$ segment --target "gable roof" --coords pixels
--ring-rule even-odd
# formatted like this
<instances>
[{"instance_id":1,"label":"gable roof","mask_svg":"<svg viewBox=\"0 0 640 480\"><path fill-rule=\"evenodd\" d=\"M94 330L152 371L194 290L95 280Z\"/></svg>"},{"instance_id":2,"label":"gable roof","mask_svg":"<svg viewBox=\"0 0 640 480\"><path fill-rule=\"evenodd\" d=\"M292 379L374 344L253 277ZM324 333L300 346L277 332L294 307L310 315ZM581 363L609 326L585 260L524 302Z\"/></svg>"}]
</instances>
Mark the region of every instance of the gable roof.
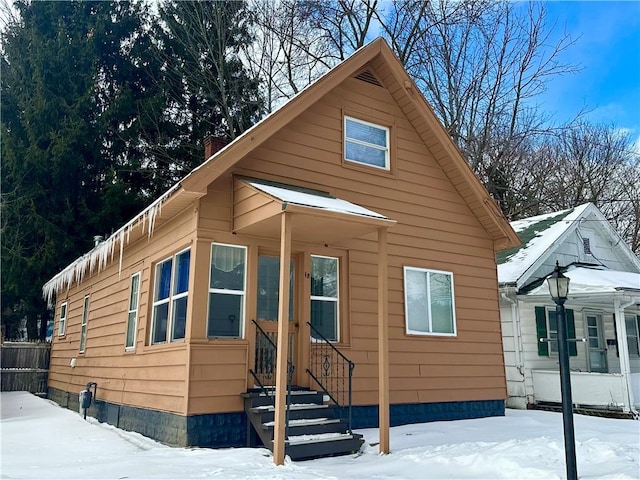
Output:
<instances>
[{"instance_id":1,"label":"gable roof","mask_svg":"<svg viewBox=\"0 0 640 480\"><path fill-rule=\"evenodd\" d=\"M355 52L348 58L301 91L278 109L274 111L205 161L157 199L148 207L95 248L72 263L43 286L43 294L50 303L54 294L59 290L80 281L87 274L105 267L110 257L113 261L115 247L119 246L121 263L124 243L128 243L131 235L142 236L147 225L146 233L150 236L154 226L169 219L197 199L206 195L208 186L243 158L300 115L334 88L350 77L361 76L366 68L374 70L383 85L387 88L446 175L492 239L496 251L519 244L520 240L485 188L475 175L423 96L385 41L378 38Z\"/></svg>"},{"instance_id":2,"label":"gable roof","mask_svg":"<svg viewBox=\"0 0 640 480\"><path fill-rule=\"evenodd\" d=\"M621 239L599 209L593 203L586 203L574 208L549 213L511 222L511 225L522 241L521 245L499 252L496 256L498 267L498 280L500 285L515 285L519 288L526 285L532 273L536 271L555 251L555 247L561 243L578 228L581 220L594 215L601 223L602 228L607 235L619 242L625 254L640 267L640 261L631 251Z\"/></svg>"}]
</instances>

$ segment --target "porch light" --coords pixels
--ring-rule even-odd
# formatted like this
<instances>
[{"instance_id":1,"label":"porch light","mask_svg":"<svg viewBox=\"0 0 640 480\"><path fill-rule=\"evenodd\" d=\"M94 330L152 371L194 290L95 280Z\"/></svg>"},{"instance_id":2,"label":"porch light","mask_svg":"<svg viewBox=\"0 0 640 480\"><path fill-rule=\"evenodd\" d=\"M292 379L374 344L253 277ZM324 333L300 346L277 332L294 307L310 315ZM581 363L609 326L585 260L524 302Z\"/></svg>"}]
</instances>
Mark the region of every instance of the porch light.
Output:
<instances>
[{"instance_id":1,"label":"porch light","mask_svg":"<svg viewBox=\"0 0 640 480\"><path fill-rule=\"evenodd\" d=\"M573 414L568 341L565 309L564 304L567 299L569 291L569 279L563 275L557 261L554 271L547 280L550 294L556 306L558 353L559 359L563 422L567 480L577 480L578 476L577 471Z\"/></svg>"},{"instance_id":2,"label":"porch light","mask_svg":"<svg viewBox=\"0 0 640 480\"><path fill-rule=\"evenodd\" d=\"M557 260L555 268L551 276L547 280L548 285L550 294L552 298L556 304L560 301L564 302L567 299L569 291L569 285L570 279L562 274L560 270L559 264Z\"/></svg>"}]
</instances>

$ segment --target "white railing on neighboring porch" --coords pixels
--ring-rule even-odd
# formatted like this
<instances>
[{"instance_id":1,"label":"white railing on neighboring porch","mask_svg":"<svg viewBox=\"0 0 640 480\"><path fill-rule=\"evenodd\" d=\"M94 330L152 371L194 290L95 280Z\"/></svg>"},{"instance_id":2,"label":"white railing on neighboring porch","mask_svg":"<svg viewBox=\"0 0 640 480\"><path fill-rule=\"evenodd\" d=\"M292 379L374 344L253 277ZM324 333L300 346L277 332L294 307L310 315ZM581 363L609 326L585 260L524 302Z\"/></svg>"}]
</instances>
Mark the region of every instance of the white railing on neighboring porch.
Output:
<instances>
[{"instance_id":1,"label":"white railing on neighboring porch","mask_svg":"<svg viewBox=\"0 0 640 480\"><path fill-rule=\"evenodd\" d=\"M631 388L632 390L634 403L636 407L636 410L638 410L640 406L640 373L630 373Z\"/></svg>"},{"instance_id":2,"label":"white railing on neighboring porch","mask_svg":"<svg viewBox=\"0 0 640 480\"><path fill-rule=\"evenodd\" d=\"M571 371L571 380L572 400L575 405L590 406L620 410L627 412L630 410L625 392L625 379L623 375L618 373L599 373L577 372ZM558 371L532 370L534 402L548 402L561 403L560 378ZM640 375L634 373L637 377L640 383Z\"/></svg>"}]
</instances>

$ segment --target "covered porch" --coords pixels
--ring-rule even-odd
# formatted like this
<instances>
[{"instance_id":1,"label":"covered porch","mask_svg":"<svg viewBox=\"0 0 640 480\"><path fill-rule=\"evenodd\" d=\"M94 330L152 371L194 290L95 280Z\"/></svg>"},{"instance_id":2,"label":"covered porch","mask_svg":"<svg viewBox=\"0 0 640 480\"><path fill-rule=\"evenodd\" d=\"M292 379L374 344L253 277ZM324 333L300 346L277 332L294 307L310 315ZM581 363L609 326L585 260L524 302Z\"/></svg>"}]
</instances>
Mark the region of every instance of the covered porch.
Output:
<instances>
[{"instance_id":1,"label":"covered porch","mask_svg":"<svg viewBox=\"0 0 640 480\"><path fill-rule=\"evenodd\" d=\"M640 410L640 274L608 270L602 267L578 265L569 267L564 275L570 278L569 295L566 304L567 309L573 310L575 322L575 338L577 356L570 359L572 395L574 406L620 412L637 417ZM545 366L531 369L534 403L561 403L559 368L549 368ZM544 283L520 298L526 302L539 304L548 297L547 287Z\"/></svg>"},{"instance_id":2,"label":"covered porch","mask_svg":"<svg viewBox=\"0 0 640 480\"><path fill-rule=\"evenodd\" d=\"M313 290L320 279L315 277L312 261L331 264L331 257L309 254L318 245L326 247L371 234L377 234L378 278L378 334L380 451L386 454L389 450L388 438L389 420L387 301L387 229L396 223L379 213L319 191L253 178L235 177L233 193L233 233L280 241L278 277L277 314L264 328L272 328L271 333L264 331L259 322L254 322L256 333L255 349L250 347L249 365L257 364L264 354L258 354L261 343L273 351L266 356L276 359L268 392L261 381L259 372L249 371L265 396L273 396L272 416L264 417L266 405L245 404L245 409L254 423L251 413L255 413L256 431L268 425L273 431L268 440L274 452L274 462L281 465L284 461L285 449L293 446L287 433L292 416L307 424L311 421L295 416L291 408L292 397L302 394L310 396L306 406L318 403L317 408L322 408L322 394L318 401L311 398L314 392L291 392L291 385L294 374L307 385L312 377L321 387L327 397L332 397L331 388L325 388L313 373L313 365L321 340L336 352L332 342L337 342L339 333L313 324L313 301L326 303L319 310L322 317L338 308L336 291L340 282L349 282L348 271L336 266L342 262L334 261L335 271L323 275L322 283L328 288L321 294ZM291 322L291 298L296 292L312 301L310 321ZM304 254L298 253L299 263L305 264L298 276L299 282L293 282L292 259L297 255L292 249L294 244L310 246ZM325 375L334 368L327 354L322 356L326 365L323 370ZM291 330L300 328L296 347L291 335ZM348 316L340 321L349 322ZM257 401L252 395L250 402Z\"/></svg>"}]
</instances>

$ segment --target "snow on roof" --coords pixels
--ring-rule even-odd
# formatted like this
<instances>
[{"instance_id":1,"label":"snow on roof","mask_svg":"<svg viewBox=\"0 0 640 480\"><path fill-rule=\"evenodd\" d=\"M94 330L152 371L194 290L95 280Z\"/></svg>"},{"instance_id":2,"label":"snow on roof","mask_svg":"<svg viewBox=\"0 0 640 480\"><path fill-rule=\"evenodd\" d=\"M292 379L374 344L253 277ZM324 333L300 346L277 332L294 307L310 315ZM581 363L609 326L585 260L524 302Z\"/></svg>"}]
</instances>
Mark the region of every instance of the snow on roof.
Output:
<instances>
[{"instance_id":1,"label":"snow on roof","mask_svg":"<svg viewBox=\"0 0 640 480\"><path fill-rule=\"evenodd\" d=\"M178 190L184 180L194 174L212 161L213 156L191 171L135 217L104 241L85 254L81 256L49 280L43 287L43 296L51 309L53 302L53 298L56 292L69 287L75 282L81 282L85 275L93 273L95 269L99 271L106 266L109 258L113 259L116 242L120 246L120 268L121 266L125 236L128 243L131 230L139 224L148 225L148 235L152 236L155 217L161 212L162 205L172 194ZM261 125L324 78L334 69L330 68L323 74L311 82L297 93L268 114L255 124L213 155L215 157L250 135ZM351 54L354 55L367 47L363 46Z\"/></svg>"},{"instance_id":2,"label":"snow on roof","mask_svg":"<svg viewBox=\"0 0 640 480\"><path fill-rule=\"evenodd\" d=\"M546 253L550 251L553 245L572 225L575 221L579 219L591 204L587 203L574 208L531 217L521 220L511 222L511 225L523 243L519 246L500 252L496 256L498 267L498 278L500 284L516 283L535 262Z\"/></svg>"},{"instance_id":3,"label":"snow on roof","mask_svg":"<svg viewBox=\"0 0 640 480\"><path fill-rule=\"evenodd\" d=\"M580 295L587 295L599 293L613 293L622 291L640 296L640 273L611 270L604 267L578 266L570 266L564 274L564 275L570 279L569 290L569 296ZM529 292L528 295L539 295L544 294L548 295L548 287L545 281L542 284Z\"/></svg>"},{"instance_id":4,"label":"snow on roof","mask_svg":"<svg viewBox=\"0 0 640 480\"><path fill-rule=\"evenodd\" d=\"M42 288L43 296L50 308L52 308L54 295L59 291L65 288L69 288L74 282L80 283L87 274L92 274L95 270L99 271L105 267L109 259L113 260L116 246L119 245L119 273L121 269L124 244L129 242L130 234L135 227L141 225L143 232L146 226L148 237L152 235L156 217L161 213L163 204L178 187L179 183L171 188L147 207L139 214L106 239L98 244L91 250L78 258L49 280Z\"/></svg>"},{"instance_id":5,"label":"snow on roof","mask_svg":"<svg viewBox=\"0 0 640 480\"><path fill-rule=\"evenodd\" d=\"M283 184L251 179L253 180L244 180L247 184L284 202L304 206L322 209L329 211L354 215L371 217L383 219L388 219L383 215L353 203L332 196L327 193Z\"/></svg>"}]
</instances>

